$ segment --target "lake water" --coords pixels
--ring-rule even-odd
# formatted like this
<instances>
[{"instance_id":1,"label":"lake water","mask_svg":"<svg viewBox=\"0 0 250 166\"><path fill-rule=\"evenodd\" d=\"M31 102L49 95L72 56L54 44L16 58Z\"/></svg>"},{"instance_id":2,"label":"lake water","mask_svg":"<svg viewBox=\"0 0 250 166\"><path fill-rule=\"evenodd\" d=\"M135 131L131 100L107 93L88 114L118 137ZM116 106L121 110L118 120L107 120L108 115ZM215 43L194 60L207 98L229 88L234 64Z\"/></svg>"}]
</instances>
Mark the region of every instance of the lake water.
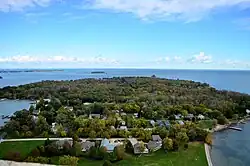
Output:
<instances>
[{"instance_id":1,"label":"lake water","mask_svg":"<svg viewBox=\"0 0 250 166\"><path fill-rule=\"evenodd\" d=\"M0 125L1 127L4 123L4 122L8 120L9 119L2 119L2 115L6 116L9 115L10 115L19 110L24 109L28 109L30 106L31 101L25 100L3 100L5 101L0 101Z\"/></svg>"},{"instance_id":2,"label":"lake water","mask_svg":"<svg viewBox=\"0 0 250 166\"><path fill-rule=\"evenodd\" d=\"M211 155L212 161L214 166L249 166L250 164L250 156L249 158L250 150L250 139L249 135L250 131L250 123L245 124L237 126L243 129L243 131L226 130L219 132L215 133L214 136L213 145L211 151Z\"/></svg>"},{"instance_id":3,"label":"lake water","mask_svg":"<svg viewBox=\"0 0 250 166\"><path fill-rule=\"evenodd\" d=\"M97 71L93 69L68 69L61 72L50 72L16 73L0 73L0 75L4 78L0 80L0 87L16 85L25 84L32 82L36 82L44 80L70 80L86 78L99 78L106 77L129 76L149 76L156 75L157 77L173 79L180 79L191 80L209 83L212 86L219 89L224 89L237 91L246 93L250 93L250 87L249 89L250 81L250 71L223 71L201 70L174 70L140 69L98 69L98 71L102 71L106 72L108 74L91 74L91 71Z\"/></svg>"},{"instance_id":4,"label":"lake water","mask_svg":"<svg viewBox=\"0 0 250 166\"><path fill-rule=\"evenodd\" d=\"M70 80L86 78L100 78L107 77L130 76L150 76L155 75L158 77L172 79L180 79L191 80L208 83L212 86L218 89L223 89L236 91L250 94L250 71L223 71L201 70L163 70L141 69L100 69L96 70L92 69L68 69L61 72L51 72L29 73L0 73L0 75L4 78L0 80L0 87L9 86L13 86L46 80ZM243 131L241 132L229 130L214 134L214 145L211 152L212 157L214 166L250 166L250 157L247 155L250 154L250 124L241 125ZM0 114L10 114L20 109L29 107L29 101L5 101L0 103ZM91 71L103 71L108 74L91 74ZM0 126L2 122L3 123L0 119Z\"/></svg>"}]
</instances>

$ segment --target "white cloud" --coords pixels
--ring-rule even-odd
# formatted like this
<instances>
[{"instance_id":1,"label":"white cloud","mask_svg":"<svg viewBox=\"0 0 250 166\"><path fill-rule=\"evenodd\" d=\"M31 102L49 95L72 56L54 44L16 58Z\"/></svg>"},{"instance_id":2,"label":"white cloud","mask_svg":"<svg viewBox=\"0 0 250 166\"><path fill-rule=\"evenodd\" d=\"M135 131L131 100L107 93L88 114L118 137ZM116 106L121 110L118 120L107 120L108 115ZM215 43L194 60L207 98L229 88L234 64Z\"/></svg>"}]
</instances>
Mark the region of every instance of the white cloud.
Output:
<instances>
[{"instance_id":1,"label":"white cloud","mask_svg":"<svg viewBox=\"0 0 250 166\"><path fill-rule=\"evenodd\" d=\"M171 58L169 57L159 57L161 58L157 58L155 61L158 63L166 62L170 62L171 60Z\"/></svg>"},{"instance_id":2,"label":"white cloud","mask_svg":"<svg viewBox=\"0 0 250 166\"><path fill-rule=\"evenodd\" d=\"M111 11L118 12L131 13L144 20L152 18L169 19L183 19L187 21L196 21L202 18L208 13L215 9L225 7L240 6L244 6L244 8L250 8L250 0L192 0L194 1L186 0L92 0L88 0L87 6L85 2L85 8L96 9L106 9Z\"/></svg>"},{"instance_id":3,"label":"white cloud","mask_svg":"<svg viewBox=\"0 0 250 166\"><path fill-rule=\"evenodd\" d=\"M4 57L0 58L0 63L40 63L74 63L93 64L111 64L115 65L120 63L117 60L109 58L101 57L102 56L97 57L87 58L80 58L68 56L57 56L43 57L39 56L21 55L16 55L18 56Z\"/></svg>"},{"instance_id":4,"label":"white cloud","mask_svg":"<svg viewBox=\"0 0 250 166\"><path fill-rule=\"evenodd\" d=\"M193 63L212 63L213 61L211 56L207 55L206 56L204 52L200 52L198 55L194 55L191 59L187 60L190 61Z\"/></svg>"},{"instance_id":5,"label":"white cloud","mask_svg":"<svg viewBox=\"0 0 250 166\"><path fill-rule=\"evenodd\" d=\"M13 11L21 11L26 8L38 6L45 7L49 5L52 1L58 1L56 0L0 0L0 11L6 12Z\"/></svg>"}]
</instances>

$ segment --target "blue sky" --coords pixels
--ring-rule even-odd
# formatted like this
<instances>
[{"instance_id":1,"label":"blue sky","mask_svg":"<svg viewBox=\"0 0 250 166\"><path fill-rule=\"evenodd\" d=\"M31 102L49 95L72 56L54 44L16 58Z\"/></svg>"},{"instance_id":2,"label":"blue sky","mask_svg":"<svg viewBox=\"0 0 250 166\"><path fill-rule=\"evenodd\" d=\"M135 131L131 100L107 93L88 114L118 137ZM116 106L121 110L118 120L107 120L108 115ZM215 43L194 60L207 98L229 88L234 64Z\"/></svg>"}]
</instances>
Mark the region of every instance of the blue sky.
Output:
<instances>
[{"instance_id":1,"label":"blue sky","mask_svg":"<svg viewBox=\"0 0 250 166\"><path fill-rule=\"evenodd\" d=\"M250 69L250 0L197 0L190 2L190 0L146 0L79 0L75 1L59 0L0 0L0 68L155 68L178 69Z\"/></svg>"}]
</instances>

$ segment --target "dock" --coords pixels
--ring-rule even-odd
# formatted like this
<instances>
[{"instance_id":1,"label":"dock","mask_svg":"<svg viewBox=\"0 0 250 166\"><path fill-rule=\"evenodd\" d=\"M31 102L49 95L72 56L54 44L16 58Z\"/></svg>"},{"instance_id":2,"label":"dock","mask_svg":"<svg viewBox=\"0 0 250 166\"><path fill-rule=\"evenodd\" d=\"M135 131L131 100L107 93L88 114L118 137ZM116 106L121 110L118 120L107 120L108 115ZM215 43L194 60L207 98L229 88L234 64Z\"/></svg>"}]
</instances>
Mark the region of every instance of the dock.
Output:
<instances>
[{"instance_id":1,"label":"dock","mask_svg":"<svg viewBox=\"0 0 250 166\"><path fill-rule=\"evenodd\" d=\"M237 130L238 131L242 131L242 128L234 127L228 127L228 129Z\"/></svg>"}]
</instances>

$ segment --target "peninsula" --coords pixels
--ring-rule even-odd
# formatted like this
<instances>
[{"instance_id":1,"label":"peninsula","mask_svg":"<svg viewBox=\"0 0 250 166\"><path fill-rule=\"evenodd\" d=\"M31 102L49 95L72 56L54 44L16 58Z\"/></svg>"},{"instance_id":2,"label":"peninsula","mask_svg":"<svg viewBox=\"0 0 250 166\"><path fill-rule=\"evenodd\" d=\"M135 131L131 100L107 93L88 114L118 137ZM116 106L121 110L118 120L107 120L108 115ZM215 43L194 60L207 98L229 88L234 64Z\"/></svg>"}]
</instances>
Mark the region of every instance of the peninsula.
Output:
<instances>
[{"instance_id":1,"label":"peninsula","mask_svg":"<svg viewBox=\"0 0 250 166\"><path fill-rule=\"evenodd\" d=\"M173 164L168 162L173 161L175 165L180 165L183 160L191 165L207 165L206 160L204 146L200 142L205 142L211 145L212 139L211 135L208 131L218 124L222 125L228 123L228 119L231 119L236 116L240 117L246 115L246 109L250 108L250 96L246 94L236 92L217 90L205 83L181 80L173 80L149 77L113 77L115 78L93 79L86 79L66 81L45 81L14 87L7 87L0 89L0 98L15 99L27 99L36 101L35 106L31 106L29 110L23 110L17 111L0 131L6 133L6 138L24 138L24 146L26 146L25 139L31 140L32 137L42 137L40 141L50 137L54 139L40 143L34 142L35 146L33 150L18 161L24 161L50 163L57 155L57 163L64 164L64 160L78 163L84 163L88 162L94 165L99 165L104 162L109 163L111 162L117 165L124 163L134 163L146 161L151 162L161 162L167 165ZM7 160L17 160L12 154L16 154L19 148L14 151L5 151L0 157ZM176 150L180 156L185 155L192 155L175 161L171 158L176 158ZM142 155L150 152L153 158L144 156L142 159L135 159L137 155ZM8 142L4 142L5 149L8 149ZM195 158L198 160L186 161L191 158ZM184 149L188 150L187 154Z\"/></svg>"}]
</instances>

